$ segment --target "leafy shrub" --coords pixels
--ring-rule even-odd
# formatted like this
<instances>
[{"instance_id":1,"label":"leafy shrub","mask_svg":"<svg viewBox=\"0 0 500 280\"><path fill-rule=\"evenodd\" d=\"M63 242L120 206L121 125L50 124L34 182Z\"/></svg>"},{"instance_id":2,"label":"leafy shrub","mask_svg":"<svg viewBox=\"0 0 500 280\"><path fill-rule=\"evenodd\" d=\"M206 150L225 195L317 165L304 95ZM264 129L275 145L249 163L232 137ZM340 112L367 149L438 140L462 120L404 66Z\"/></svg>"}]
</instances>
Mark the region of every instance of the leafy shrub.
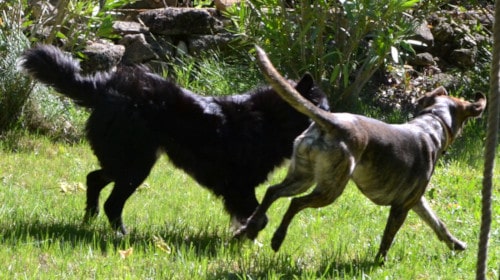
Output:
<instances>
[{"instance_id":1,"label":"leafy shrub","mask_svg":"<svg viewBox=\"0 0 500 280\"><path fill-rule=\"evenodd\" d=\"M81 139L83 131L83 124L87 114L85 110L77 108L67 99L59 96L46 87L32 83L28 77L16 69L16 62L21 53L33 43L39 43L64 45L65 49L78 50L88 39L105 38L112 37L112 16L108 11L126 3L126 0L116 0L106 1L104 7L99 7L99 0L87 1L61 0L56 8L50 6L49 1L41 1L27 4L26 0L18 1L9 1L0 3L1 12L0 25L0 112L0 133L5 136L4 132L8 129L20 127L48 135L52 138L70 141Z\"/></svg>"},{"instance_id":2,"label":"leafy shrub","mask_svg":"<svg viewBox=\"0 0 500 280\"><path fill-rule=\"evenodd\" d=\"M0 134L14 125L19 121L22 109L31 92L32 84L29 79L19 72L16 68L16 62L19 56L25 48L29 46L28 40L21 31L21 8L17 5L10 5L4 2L0 4L1 15L0 20L0 113Z\"/></svg>"},{"instance_id":3,"label":"leafy shrub","mask_svg":"<svg viewBox=\"0 0 500 280\"><path fill-rule=\"evenodd\" d=\"M101 1L95 0L88 1L66 0L60 0L57 6L52 6L46 1L42 1L29 5L25 5L26 19L26 32L30 34L30 40L34 42L41 42L47 44L54 44L57 42L68 50L77 50L86 45L87 40L92 40L100 38L114 38L118 36L113 33L112 27L114 16L110 11L129 2L128 0L112 0L102 1L104 5L100 5Z\"/></svg>"},{"instance_id":4,"label":"leafy shrub","mask_svg":"<svg viewBox=\"0 0 500 280\"><path fill-rule=\"evenodd\" d=\"M420 0L390 0L374 1L370 0L350 1L298 1L294 8L287 8L286 1L270 0L251 0L244 2L230 11L238 33L242 35L243 43L257 43L265 49L283 72L297 77L305 71L312 73L316 80L323 81L333 103L343 102L355 99L365 84L378 69L391 57L397 60L402 51L411 51L411 47L404 40L413 32L415 20L409 15L410 9L417 4Z\"/></svg>"}]
</instances>

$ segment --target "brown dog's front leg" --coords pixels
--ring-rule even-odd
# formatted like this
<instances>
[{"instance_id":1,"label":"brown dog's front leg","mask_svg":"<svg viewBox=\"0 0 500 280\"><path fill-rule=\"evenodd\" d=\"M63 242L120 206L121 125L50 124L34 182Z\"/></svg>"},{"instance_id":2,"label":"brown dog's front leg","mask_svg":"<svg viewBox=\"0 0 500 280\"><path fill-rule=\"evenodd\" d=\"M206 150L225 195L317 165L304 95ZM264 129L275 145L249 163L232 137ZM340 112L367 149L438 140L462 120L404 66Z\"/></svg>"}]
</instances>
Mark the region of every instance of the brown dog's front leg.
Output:
<instances>
[{"instance_id":1,"label":"brown dog's front leg","mask_svg":"<svg viewBox=\"0 0 500 280\"><path fill-rule=\"evenodd\" d=\"M406 210L401 207L392 205L390 211L390 212L379 250L376 256L375 261L383 264L386 260L386 256L388 251L391 246L395 236L403 224L408 214L409 210L407 208Z\"/></svg>"},{"instance_id":2,"label":"brown dog's front leg","mask_svg":"<svg viewBox=\"0 0 500 280\"><path fill-rule=\"evenodd\" d=\"M444 241L451 250L465 250L467 246L466 243L463 242L454 237L448 230L445 225L438 217L433 210L432 210L424 197L423 196L420 200L412 209L414 211L431 227L441 241Z\"/></svg>"}]
</instances>

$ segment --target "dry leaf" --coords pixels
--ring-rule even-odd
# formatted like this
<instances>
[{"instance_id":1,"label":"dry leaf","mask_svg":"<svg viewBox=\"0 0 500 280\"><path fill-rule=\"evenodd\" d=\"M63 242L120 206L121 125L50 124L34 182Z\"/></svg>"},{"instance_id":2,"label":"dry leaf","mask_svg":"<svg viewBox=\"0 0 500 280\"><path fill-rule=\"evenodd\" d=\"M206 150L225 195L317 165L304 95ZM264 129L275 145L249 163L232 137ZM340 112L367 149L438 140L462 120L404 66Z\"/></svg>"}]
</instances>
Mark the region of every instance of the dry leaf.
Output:
<instances>
[{"instance_id":1,"label":"dry leaf","mask_svg":"<svg viewBox=\"0 0 500 280\"><path fill-rule=\"evenodd\" d=\"M124 259L132 255L133 251L133 247L130 248L126 250L119 250L120 257L123 259Z\"/></svg>"},{"instance_id":2,"label":"dry leaf","mask_svg":"<svg viewBox=\"0 0 500 280\"><path fill-rule=\"evenodd\" d=\"M59 187L60 185L61 192L66 193L72 193L80 191L85 191L86 189L86 188L83 183L79 182L75 182L71 183L67 182L60 182Z\"/></svg>"},{"instance_id":3,"label":"dry leaf","mask_svg":"<svg viewBox=\"0 0 500 280\"><path fill-rule=\"evenodd\" d=\"M156 247L165 252L168 254L170 254L172 251L170 247L161 237L157 236L153 236L153 241Z\"/></svg>"}]
</instances>

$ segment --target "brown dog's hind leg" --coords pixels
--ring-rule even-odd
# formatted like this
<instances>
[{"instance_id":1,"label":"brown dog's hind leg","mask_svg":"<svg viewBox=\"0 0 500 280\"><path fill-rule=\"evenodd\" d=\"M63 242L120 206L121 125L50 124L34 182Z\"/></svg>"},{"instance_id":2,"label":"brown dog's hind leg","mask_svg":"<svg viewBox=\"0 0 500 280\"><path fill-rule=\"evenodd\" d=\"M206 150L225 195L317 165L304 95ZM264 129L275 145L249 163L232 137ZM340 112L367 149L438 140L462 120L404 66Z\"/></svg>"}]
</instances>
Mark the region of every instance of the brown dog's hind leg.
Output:
<instances>
[{"instance_id":1,"label":"brown dog's hind leg","mask_svg":"<svg viewBox=\"0 0 500 280\"><path fill-rule=\"evenodd\" d=\"M388 219L384 232L379 250L376 256L375 261L383 264L386 260L386 256L388 251L391 246L395 236L403 224L408 214L409 210L402 207L393 205L390 209L390 213Z\"/></svg>"},{"instance_id":2,"label":"brown dog's hind leg","mask_svg":"<svg viewBox=\"0 0 500 280\"><path fill-rule=\"evenodd\" d=\"M318 208L326 206L334 202L343 192L350 178L351 162L345 158L342 160L336 162L339 164L328 164L328 165L316 162L316 168L315 173L319 178L316 188L309 194L302 197L294 198L291 203L272 239L271 245L274 251L278 251L286 235L288 227L295 215L302 210L306 208Z\"/></svg>"},{"instance_id":3,"label":"brown dog's hind leg","mask_svg":"<svg viewBox=\"0 0 500 280\"><path fill-rule=\"evenodd\" d=\"M310 172L300 172L295 170L293 161L286 178L280 184L274 185L268 188L262 202L252 215L250 216L245 225L244 225L237 230L234 236L236 238L240 238L245 235L252 240L256 238L259 231L265 227L266 219L266 212L274 201L281 197L292 196L307 191L312 185L314 181Z\"/></svg>"},{"instance_id":4,"label":"brown dog's hind leg","mask_svg":"<svg viewBox=\"0 0 500 280\"><path fill-rule=\"evenodd\" d=\"M313 176L317 184L314 190L309 194L305 196L294 198L291 203L272 239L271 245L274 251L278 251L285 237L290 222L297 213L306 208L318 208L326 206L334 202L343 192L350 178L355 162L354 158L345 145L334 142L323 141L321 138L315 139L311 137L312 141L303 141L301 146L297 145L294 161L297 170L307 170L312 167L314 170L307 171ZM315 135L315 131L311 129L311 135Z\"/></svg>"},{"instance_id":5,"label":"brown dog's hind leg","mask_svg":"<svg viewBox=\"0 0 500 280\"><path fill-rule=\"evenodd\" d=\"M451 250L466 250L466 243L463 242L454 237L448 230L444 223L440 220L433 210L430 207L426 199L423 196L412 209L414 211L431 227L441 241L444 241Z\"/></svg>"}]
</instances>

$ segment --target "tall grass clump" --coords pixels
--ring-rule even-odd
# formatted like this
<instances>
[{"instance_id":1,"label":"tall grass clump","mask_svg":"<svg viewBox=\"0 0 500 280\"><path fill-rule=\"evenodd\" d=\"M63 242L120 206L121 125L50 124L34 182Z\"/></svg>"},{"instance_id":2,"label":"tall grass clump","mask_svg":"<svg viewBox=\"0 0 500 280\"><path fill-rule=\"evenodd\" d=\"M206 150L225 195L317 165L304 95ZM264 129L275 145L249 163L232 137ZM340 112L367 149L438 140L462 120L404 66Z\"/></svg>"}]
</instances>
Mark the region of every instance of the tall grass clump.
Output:
<instances>
[{"instance_id":1,"label":"tall grass clump","mask_svg":"<svg viewBox=\"0 0 500 280\"><path fill-rule=\"evenodd\" d=\"M391 0L373 1L369 0L353 1L299 1L290 8L286 1L270 0L251 0L243 2L230 11L238 33L242 35L244 43L257 43L265 49L282 72L296 76L306 71L312 73L316 80L322 81L330 96L330 101L335 104L354 100L365 84L380 67L390 60L398 62L402 54L413 51L407 39L413 32L417 19L409 14L420 0Z\"/></svg>"},{"instance_id":2,"label":"tall grass clump","mask_svg":"<svg viewBox=\"0 0 500 280\"><path fill-rule=\"evenodd\" d=\"M20 4L12 4L7 2L0 3L0 20L0 50L0 135L8 129L13 127L19 120L23 107L30 95L32 86L31 81L16 69L16 61L25 48L29 46L29 41L22 31L21 26L23 22Z\"/></svg>"},{"instance_id":3,"label":"tall grass clump","mask_svg":"<svg viewBox=\"0 0 500 280\"><path fill-rule=\"evenodd\" d=\"M169 69L164 69L163 76L175 79L175 82L181 86L203 95L218 96L231 95L246 92L258 86L263 83L262 76L251 60L253 58L246 53L241 53L230 55L225 57L214 51L207 53L200 57L184 56L180 57Z\"/></svg>"}]
</instances>

